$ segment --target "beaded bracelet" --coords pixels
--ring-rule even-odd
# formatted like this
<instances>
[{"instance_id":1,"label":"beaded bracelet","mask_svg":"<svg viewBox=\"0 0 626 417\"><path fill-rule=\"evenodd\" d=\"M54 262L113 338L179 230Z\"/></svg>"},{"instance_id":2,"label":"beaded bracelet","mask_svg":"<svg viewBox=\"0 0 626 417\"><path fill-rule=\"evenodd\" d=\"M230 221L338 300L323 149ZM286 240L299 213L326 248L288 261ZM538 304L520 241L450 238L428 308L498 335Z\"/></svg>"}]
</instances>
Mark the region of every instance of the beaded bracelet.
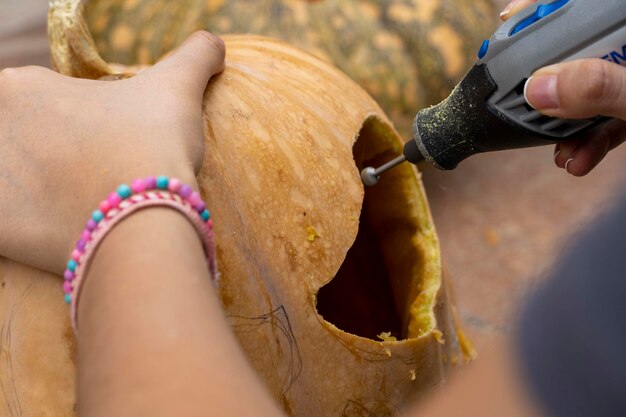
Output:
<instances>
[{"instance_id":1,"label":"beaded bracelet","mask_svg":"<svg viewBox=\"0 0 626 417\"><path fill-rule=\"evenodd\" d=\"M194 191L191 186L183 184L177 179L164 176L154 177L150 176L143 179L137 179L133 180L130 187L125 184L120 185L118 189L101 202L98 209L93 212L78 240L69 260L64 275L63 289L65 293L65 302L71 305L70 313L73 329L77 330L77 311L81 285L90 260L97 247L114 226L123 219L143 208L154 206L163 206L170 207L184 214L192 224L200 236L202 241L213 283L216 283L218 276L212 230L211 214L207 209L199 193Z\"/></svg>"}]
</instances>

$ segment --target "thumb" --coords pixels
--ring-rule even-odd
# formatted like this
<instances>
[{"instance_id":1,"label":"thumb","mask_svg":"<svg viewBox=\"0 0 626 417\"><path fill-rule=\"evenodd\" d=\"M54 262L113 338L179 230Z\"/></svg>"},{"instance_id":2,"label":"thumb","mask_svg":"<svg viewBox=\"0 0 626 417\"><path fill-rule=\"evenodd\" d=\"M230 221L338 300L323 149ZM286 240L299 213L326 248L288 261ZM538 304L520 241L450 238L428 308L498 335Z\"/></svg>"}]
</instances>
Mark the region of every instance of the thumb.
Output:
<instances>
[{"instance_id":1,"label":"thumb","mask_svg":"<svg viewBox=\"0 0 626 417\"><path fill-rule=\"evenodd\" d=\"M512 0L505 8L500 15L501 20L505 21L507 20L525 8L532 4L538 0Z\"/></svg>"},{"instance_id":2,"label":"thumb","mask_svg":"<svg viewBox=\"0 0 626 417\"><path fill-rule=\"evenodd\" d=\"M179 88L183 88L188 94L203 94L210 78L224 69L225 48L223 40L217 36L205 31L198 31L189 36L179 47L170 53L144 74L149 77L156 78L165 83L174 84Z\"/></svg>"},{"instance_id":3,"label":"thumb","mask_svg":"<svg viewBox=\"0 0 626 417\"><path fill-rule=\"evenodd\" d=\"M529 105L549 116L574 119L588 118L600 115L614 117L626 120L626 68L602 59L586 59L549 66L538 71L526 82L524 94Z\"/></svg>"}]
</instances>

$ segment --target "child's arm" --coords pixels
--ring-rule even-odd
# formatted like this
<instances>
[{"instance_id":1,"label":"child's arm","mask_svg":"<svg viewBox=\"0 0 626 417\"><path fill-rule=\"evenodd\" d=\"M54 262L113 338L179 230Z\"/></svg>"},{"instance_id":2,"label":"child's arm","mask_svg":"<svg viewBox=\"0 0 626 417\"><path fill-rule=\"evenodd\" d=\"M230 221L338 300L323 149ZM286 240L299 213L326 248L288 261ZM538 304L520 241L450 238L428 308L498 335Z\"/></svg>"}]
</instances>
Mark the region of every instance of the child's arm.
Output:
<instances>
[{"instance_id":1,"label":"child's arm","mask_svg":"<svg viewBox=\"0 0 626 417\"><path fill-rule=\"evenodd\" d=\"M282 416L246 360L226 322L210 278L201 244L196 232L186 218L171 209L152 208L131 216L113 229L98 249L85 281L79 305L78 320L79 359L78 364L78 408L80 416L168 416L237 416Z\"/></svg>"}]
</instances>

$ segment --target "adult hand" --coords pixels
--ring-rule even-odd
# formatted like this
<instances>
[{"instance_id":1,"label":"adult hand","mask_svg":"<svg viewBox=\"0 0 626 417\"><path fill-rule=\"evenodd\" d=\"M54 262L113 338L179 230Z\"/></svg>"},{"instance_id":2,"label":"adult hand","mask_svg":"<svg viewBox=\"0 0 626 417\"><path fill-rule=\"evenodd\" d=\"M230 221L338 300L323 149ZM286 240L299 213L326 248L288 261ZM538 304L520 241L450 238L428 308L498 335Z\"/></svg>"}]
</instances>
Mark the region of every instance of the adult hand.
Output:
<instances>
[{"instance_id":1,"label":"adult hand","mask_svg":"<svg viewBox=\"0 0 626 417\"><path fill-rule=\"evenodd\" d=\"M605 125L584 138L561 143L556 146L554 159L557 166L564 168L572 175L583 176L589 173L606 155L610 151L626 140L626 79L626 68L602 59L585 59L549 66L536 71L526 84L525 94L527 102L536 109L549 116L573 119L589 118L599 115L614 117L616 120ZM513 0L502 13L501 18L506 20L538 0Z\"/></svg>"},{"instance_id":2,"label":"adult hand","mask_svg":"<svg viewBox=\"0 0 626 417\"><path fill-rule=\"evenodd\" d=\"M7 68L0 73L0 188L3 196L0 201L0 255L49 271L61 273L73 245L90 214L107 195L122 183L129 183L134 178L161 174L179 178L183 182L195 185L195 177L201 165L204 150L202 116L203 93L210 78L224 68L224 44L218 37L206 32L197 32L188 38L177 50L151 68L132 78L116 81L99 81L69 78L42 67Z\"/></svg>"}]
</instances>

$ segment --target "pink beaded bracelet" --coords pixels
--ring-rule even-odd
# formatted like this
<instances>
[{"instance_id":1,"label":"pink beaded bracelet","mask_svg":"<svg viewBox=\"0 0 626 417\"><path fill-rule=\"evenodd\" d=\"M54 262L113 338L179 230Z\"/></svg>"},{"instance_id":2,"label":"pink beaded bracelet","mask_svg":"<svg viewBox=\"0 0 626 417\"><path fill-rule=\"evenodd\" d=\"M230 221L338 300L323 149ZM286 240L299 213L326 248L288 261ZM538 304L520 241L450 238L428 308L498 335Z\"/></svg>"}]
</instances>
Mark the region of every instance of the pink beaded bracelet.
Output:
<instances>
[{"instance_id":1,"label":"pink beaded bracelet","mask_svg":"<svg viewBox=\"0 0 626 417\"><path fill-rule=\"evenodd\" d=\"M115 225L125 218L139 210L147 207L160 206L170 207L182 213L189 219L201 238L213 282L217 283L218 275L213 237L211 216L198 192L193 191L192 187L182 183L177 179L161 176L142 179L135 179L130 186L123 184L100 203L99 208L93 212L78 240L69 260L64 275L63 289L65 293L65 302L71 305L70 312L73 329L77 331L77 311L81 285L90 260L97 247Z\"/></svg>"}]
</instances>

